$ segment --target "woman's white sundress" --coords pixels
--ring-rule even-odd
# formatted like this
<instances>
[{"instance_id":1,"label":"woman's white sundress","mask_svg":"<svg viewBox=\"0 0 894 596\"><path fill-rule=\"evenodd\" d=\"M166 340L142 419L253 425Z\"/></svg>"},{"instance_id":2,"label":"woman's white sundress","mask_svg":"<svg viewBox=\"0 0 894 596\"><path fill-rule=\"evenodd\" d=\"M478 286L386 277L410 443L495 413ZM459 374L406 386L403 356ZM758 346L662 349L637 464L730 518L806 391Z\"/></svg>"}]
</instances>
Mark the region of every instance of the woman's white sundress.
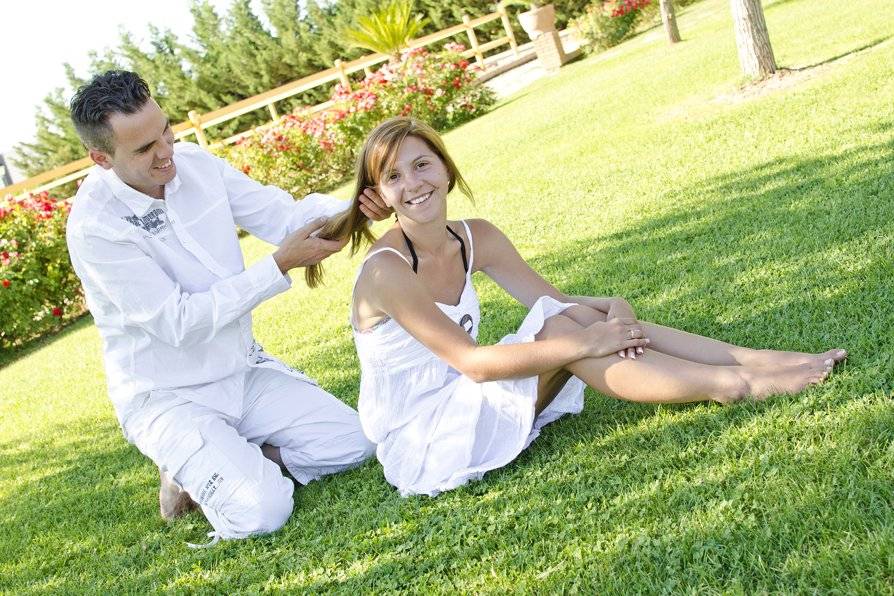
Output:
<instances>
[{"instance_id":1,"label":"woman's white sundress","mask_svg":"<svg viewBox=\"0 0 894 596\"><path fill-rule=\"evenodd\" d=\"M394 319L388 319L365 331L358 331L352 317L352 326L362 373L358 409L363 430L368 438L377 444L377 457L383 466L386 479L404 496L419 494L434 496L443 491L450 490L514 460L538 435L542 427L567 413L578 413L582 410L584 383L572 376L550 405L535 418L538 378L532 377L476 383L448 365L408 333ZM463 221L470 248L470 256L463 289L458 305L436 303L441 310L477 340L481 307L471 279L474 248L469 226ZM516 333L505 336L499 344L531 343L548 318L571 306L543 295L533 306ZM391 248L382 248L369 254L361 265L357 278L368 260L380 252L393 251L410 264L402 254Z\"/></svg>"}]
</instances>

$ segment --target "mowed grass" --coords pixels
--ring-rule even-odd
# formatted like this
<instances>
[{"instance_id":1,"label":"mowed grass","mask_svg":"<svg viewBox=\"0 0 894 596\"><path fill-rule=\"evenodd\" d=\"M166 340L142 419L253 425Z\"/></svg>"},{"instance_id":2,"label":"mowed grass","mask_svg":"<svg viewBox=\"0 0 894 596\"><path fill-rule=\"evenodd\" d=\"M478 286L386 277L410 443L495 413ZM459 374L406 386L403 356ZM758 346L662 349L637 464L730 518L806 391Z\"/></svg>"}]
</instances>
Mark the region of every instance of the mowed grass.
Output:
<instances>
[{"instance_id":1,"label":"mowed grass","mask_svg":"<svg viewBox=\"0 0 894 596\"><path fill-rule=\"evenodd\" d=\"M480 119L446 135L448 144L476 193L475 205L457 195L450 206L454 217L484 217L498 223L537 269L565 292L626 296L643 318L749 346L815 351L844 346L852 354L827 383L797 396L735 406L654 407L614 401L588 390L585 412L553 424L517 461L475 483L438 497L402 499L385 481L377 462L297 489L292 520L276 534L193 552L184 542L201 540L209 526L198 513L169 525L157 518L157 469L122 438L104 391L99 338L88 318L7 362L0 372L0 592L289 591L578 591L591 593L686 592L894 593L894 374L894 39L894 5L885 0L765 2L766 15L778 62L795 70L793 84L744 98L737 91L742 82L726 0L707 0L679 13L683 43L669 48L656 29L604 55L581 60L534 84ZM347 321L351 282L360 258L337 257L327 264L327 286L310 292L297 275L293 289L256 310L255 333L268 350L310 373L342 400L355 406L360 376ZM483 313L481 342L494 342L517 325L525 312L489 281L476 277ZM250 237L243 245L250 261L271 249Z\"/></svg>"}]
</instances>

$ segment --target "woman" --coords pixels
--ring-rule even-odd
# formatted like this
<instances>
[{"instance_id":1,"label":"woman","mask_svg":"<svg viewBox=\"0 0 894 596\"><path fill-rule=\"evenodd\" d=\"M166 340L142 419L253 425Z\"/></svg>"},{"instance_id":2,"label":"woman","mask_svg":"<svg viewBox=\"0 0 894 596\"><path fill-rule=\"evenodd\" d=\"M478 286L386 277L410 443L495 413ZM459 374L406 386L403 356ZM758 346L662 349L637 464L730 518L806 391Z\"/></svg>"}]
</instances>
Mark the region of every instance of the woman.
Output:
<instances>
[{"instance_id":1,"label":"woman","mask_svg":"<svg viewBox=\"0 0 894 596\"><path fill-rule=\"evenodd\" d=\"M747 349L639 320L624 299L564 295L532 270L501 231L485 220L447 221L446 196L456 186L471 199L471 192L434 129L411 118L395 118L380 125L369 136L359 158L354 206L344 217L329 224L320 235L343 240L352 235L354 249L371 237L359 207L359 195L373 188L398 217L393 227L374 243L358 273L354 289L351 319L363 374L358 407L364 432L376 445L386 478L404 494L438 494L509 463L535 438L544 424L582 409L584 383L609 396L647 403L678 403L707 400L729 403L750 395L758 400L776 393L794 393L825 379L836 362L846 357L844 349L814 354ZM470 277L480 270L531 310L516 333L506 337L497 345L478 345L479 303ZM319 281L320 271L316 267L307 273L310 284Z\"/></svg>"}]
</instances>

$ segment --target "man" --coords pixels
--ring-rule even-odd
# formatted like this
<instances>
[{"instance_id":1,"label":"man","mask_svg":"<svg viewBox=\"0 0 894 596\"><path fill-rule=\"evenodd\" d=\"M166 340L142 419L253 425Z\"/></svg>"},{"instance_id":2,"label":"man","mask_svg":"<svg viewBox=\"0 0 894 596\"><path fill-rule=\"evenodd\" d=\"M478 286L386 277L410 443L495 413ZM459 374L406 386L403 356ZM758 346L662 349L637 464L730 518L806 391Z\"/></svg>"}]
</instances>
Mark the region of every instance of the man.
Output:
<instances>
[{"instance_id":1,"label":"man","mask_svg":"<svg viewBox=\"0 0 894 596\"><path fill-rule=\"evenodd\" d=\"M194 500L214 527L212 542L278 530L291 514L293 483L282 475L280 467L301 483L357 465L372 455L374 447L363 435L355 411L318 387L314 381L265 353L252 337L251 309L291 286L287 271L314 264L340 250L345 244L316 238L313 232L347 204L315 193L298 202L279 188L259 184L192 143L175 143L170 123L137 73L109 70L78 90L71 103L72 119L96 166L79 188L68 222L67 239L73 265L83 284L89 308L102 337L109 393L126 438L157 464L162 474L161 511L166 519L181 514ZM279 247L271 255L245 269L236 231L236 225ZM372 196L363 198L366 216L383 219L387 209Z\"/></svg>"}]
</instances>

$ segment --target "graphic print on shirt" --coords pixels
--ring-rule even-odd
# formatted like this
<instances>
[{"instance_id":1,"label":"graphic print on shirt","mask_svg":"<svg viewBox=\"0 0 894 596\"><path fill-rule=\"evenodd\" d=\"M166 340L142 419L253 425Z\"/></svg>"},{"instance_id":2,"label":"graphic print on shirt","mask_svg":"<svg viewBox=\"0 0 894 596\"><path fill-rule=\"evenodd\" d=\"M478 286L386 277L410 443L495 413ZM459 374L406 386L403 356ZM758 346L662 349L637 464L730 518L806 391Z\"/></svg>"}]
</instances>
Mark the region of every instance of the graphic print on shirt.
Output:
<instances>
[{"instance_id":1,"label":"graphic print on shirt","mask_svg":"<svg viewBox=\"0 0 894 596\"><path fill-rule=\"evenodd\" d=\"M142 229L151 235L154 236L167 229L167 222L161 216L165 211L159 208L152 211L141 217L137 216L126 216L122 218L133 225Z\"/></svg>"},{"instance_id":2,"label":"graphic print on shirt","mask_svg":"<svg viewBox=\"0 0 894 596\"><path fill-rule=\"evenodd\" d=\"M474 325L473 320L470 314L465 314L460 318L459 324L467 333L471 335L473 330Z\"/></svg>"}]
</instances>

